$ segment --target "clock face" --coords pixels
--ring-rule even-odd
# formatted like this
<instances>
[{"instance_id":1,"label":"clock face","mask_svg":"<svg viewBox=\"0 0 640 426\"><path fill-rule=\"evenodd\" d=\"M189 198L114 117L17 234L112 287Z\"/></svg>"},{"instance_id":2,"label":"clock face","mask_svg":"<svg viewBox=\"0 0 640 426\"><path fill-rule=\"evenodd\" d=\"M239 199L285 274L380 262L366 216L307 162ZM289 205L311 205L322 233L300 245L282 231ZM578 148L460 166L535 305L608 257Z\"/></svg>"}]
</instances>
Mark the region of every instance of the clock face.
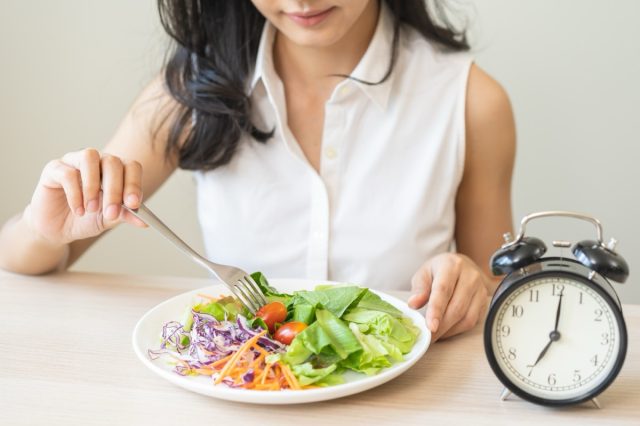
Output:
<instances>
[{"instance_id":1,"label":"clock face","mask_svg":"<svg viewBox=\"0 0 640 426\"><path fill-rule=\"evenodd\" d=\"M612 308L603 297L590 286L579 280L563 276L543 276L522 284L510 293L497 308L497 313L493 317L491 344L497 365L509 381L529 395L548 400L569 400L584 397L608 379L617 364L621 346L621 333L617 318Z\"/></svg>"}]
</instances>

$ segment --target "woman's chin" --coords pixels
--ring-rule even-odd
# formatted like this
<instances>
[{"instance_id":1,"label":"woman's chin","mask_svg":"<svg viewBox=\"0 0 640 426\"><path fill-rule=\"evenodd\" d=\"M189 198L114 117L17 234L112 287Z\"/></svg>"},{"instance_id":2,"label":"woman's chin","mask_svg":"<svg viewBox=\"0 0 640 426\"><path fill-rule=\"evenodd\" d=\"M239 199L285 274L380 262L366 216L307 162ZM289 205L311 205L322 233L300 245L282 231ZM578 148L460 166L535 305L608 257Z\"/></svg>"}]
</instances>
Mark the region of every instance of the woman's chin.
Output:
<instances>
[{"instance_id":1,"label":"woman's chin","mask_svg":"<svg viewBox=\"0 0 640 426\"><path fill-rule=\"evenodd\" d=\"M311 30L305 29L301 30L297 29L292 31L279 31L292 43L299 46L313 48L325 48L336 44L340 40L343 35L338 29L330 29L316 30Z\"/></svg>"}]
</instances>

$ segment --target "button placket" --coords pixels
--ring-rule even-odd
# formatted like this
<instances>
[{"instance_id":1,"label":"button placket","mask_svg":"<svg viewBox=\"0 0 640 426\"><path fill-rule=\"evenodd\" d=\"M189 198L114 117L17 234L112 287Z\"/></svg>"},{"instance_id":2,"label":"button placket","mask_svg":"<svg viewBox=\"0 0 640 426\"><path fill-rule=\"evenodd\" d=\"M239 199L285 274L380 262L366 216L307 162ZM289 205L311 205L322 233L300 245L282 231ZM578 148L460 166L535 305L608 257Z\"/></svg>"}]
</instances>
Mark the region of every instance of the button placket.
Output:
<instances>
[{"instance_id":1,"label":"button placket","mask_svg":"<svg viewBox=\"0 0 640 426\"><path fill-rule=\"evenodd\" d=\"M328 104L325 110L325 127L323 131L322 146L322 156L320 166L320 174L328 190L330 200L332 199L337 188L337 184L339 168L342 160L341 144L345 134L346 112L342 105Z\"/></svg>"},{"instance_id":2,"label":"button placket","mask_svg":"<svg viewBox=\"0 0 640 426\"><path fill-rule=\"evenodd\" d=\"M310 228L307 258L307 277L317 279L328 279L328 263L329 223L329 204L328 195L325 186L320 177L316 175L311 181L311 198L310 221Z\"/></svg>"},{"instance_id":3,"label":"button placket","mask_svg":"<svg viewBox=\"0 0 640 426\"><path fill-rule=\"evenodd\" d=\"M332 201L336 195L340 156L339 143L344 132L344 126L345 120L343 108L330 101L325 105L325 121L323 131L320 167L319 173L314 176L311 193L312 199L310 222L309 248L307 262L307 276L316 278L329 279L329 260Z\"/></svg>"}]
</instances>

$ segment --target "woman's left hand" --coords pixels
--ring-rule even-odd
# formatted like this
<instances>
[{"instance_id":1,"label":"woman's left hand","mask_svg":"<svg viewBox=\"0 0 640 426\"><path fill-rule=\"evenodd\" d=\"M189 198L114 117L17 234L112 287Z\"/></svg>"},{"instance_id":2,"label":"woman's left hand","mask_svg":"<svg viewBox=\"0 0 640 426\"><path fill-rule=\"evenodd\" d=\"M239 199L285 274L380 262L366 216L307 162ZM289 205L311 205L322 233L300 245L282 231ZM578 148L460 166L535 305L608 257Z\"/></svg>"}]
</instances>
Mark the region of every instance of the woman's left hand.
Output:
<instances>
[{"instance_id":1,"label":"woman's left hand","mask_svg":"<svg viewBox=\"0 0 640 426\"><path fill-rule=\"evenodd\" d=\"M484 319L489 299L488 287L493 283L480 268L469 258L463 254L445 253L434 257L423 264L412 278L412 294L408 302L410 307L418 309L427 304L426 318L427 324L433 335L432 341L452 336L471 329L480 321Z\"/></svg>"}]
</instances>

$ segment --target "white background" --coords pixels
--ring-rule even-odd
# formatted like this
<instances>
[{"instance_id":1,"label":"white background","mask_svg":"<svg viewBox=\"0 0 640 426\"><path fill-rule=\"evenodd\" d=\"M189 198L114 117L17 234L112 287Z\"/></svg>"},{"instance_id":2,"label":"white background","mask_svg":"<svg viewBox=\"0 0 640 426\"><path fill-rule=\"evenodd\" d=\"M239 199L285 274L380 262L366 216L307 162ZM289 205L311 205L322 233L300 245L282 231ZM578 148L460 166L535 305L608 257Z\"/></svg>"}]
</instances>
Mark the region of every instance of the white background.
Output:
<instances>
[{"instance_id":1,"label":"white background","mask_svg":"<svg viewBox=\"0 0 640 426\"><path fill-rule=\"evenodd\" d=\"M633 274L626 285L616 287L625 303L640 303L640 288L636 283L634 267L640 266L639 135L638 102L640 98L640 24L640 2L632 0L601 1L593 0L469 0L458 3L469 20L476 62L503 84L510 95L516 116L518 136L517 160L514 181L514 223L529 212L553 209L572 210L591 214L602 220L606 239L614 235L620 242L619 250L629 263ZM0 222L4 222L27 204L44 163L69 151L91 146L100 148L110 137L135 96L161 65L166 40L157 18L156 1L40 0L0 0L0 194ZM104 238L76 264L75 269L138 274L205 275L154 232L121 227ZM190 174L178 171L148 204L198 250L202 247L194 207L194 190ZM544 239L580 240L595 237L594 227L585 223L551 219L532 224L529 232Z\"/></svg>"}]
</instances>

